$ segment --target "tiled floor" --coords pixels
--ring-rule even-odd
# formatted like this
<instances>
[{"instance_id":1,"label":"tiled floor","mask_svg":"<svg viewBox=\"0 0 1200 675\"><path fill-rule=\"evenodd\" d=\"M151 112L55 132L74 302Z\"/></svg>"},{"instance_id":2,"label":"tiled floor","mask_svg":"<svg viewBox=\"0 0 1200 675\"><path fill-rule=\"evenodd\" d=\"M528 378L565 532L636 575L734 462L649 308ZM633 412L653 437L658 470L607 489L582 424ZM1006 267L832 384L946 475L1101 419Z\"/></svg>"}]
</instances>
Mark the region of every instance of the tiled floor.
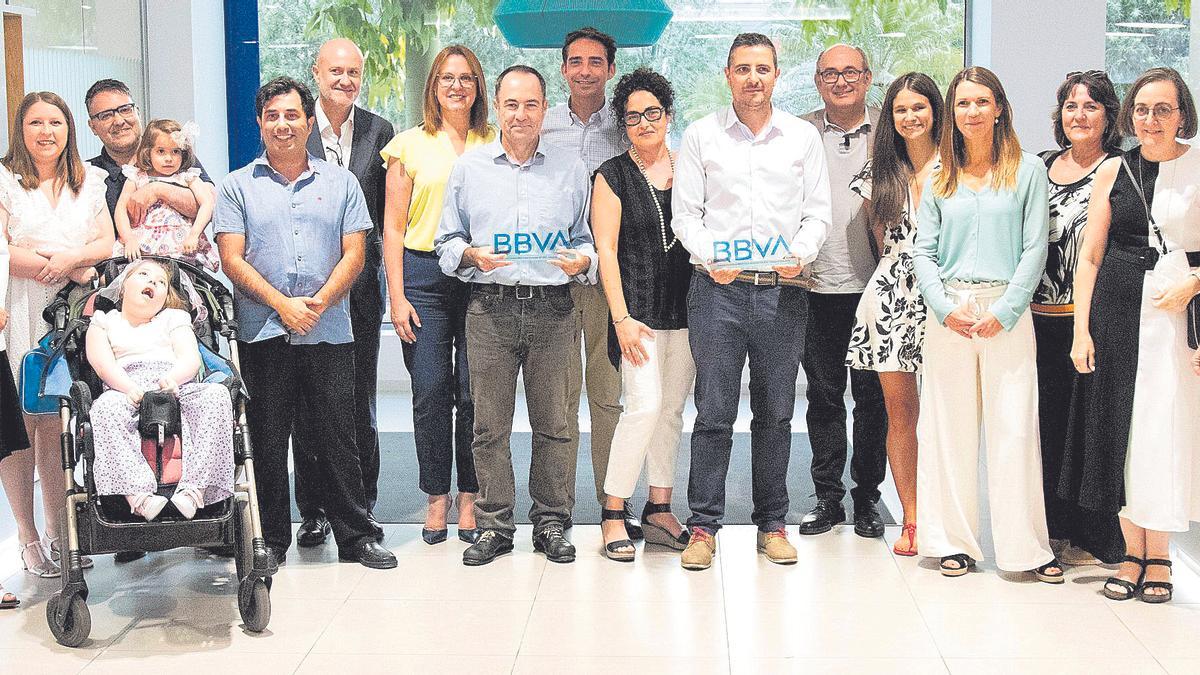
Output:
<instances>
[{"instance_id":1,"label":"tiled floor","mask_svg":"<svg viewBox=\"0 0 1200 675\"><path fill-rule=\"evenodd\" d=\"M454 540L431 548L420 541L418 525L388 526L385 544L399 555L400 569L380 572L337 562L333 547L292 552L274 582L272 620L266 633L253 636L239 626L231 562L187 551L159 554L118 567L105 555L89 575L92 640L76 651L56 646L45 624L45 600L58 584L16 574L3 582L26 601L20 610L0 612L0 673L252 672L256 674L345 672L534 673L1020 673L1200 673L1200 577L1185 565L1176 566L1177 602L1166 606L1109 602L1097 593L1106 568L1072 568L1065 585L1053 588L1021 575L998 575L988 563L962 579L941 578L933 561L892 557L888 547L897 530L889 528L888 541L859 539L848 527L813 538L792 537L800 552L797 566L773 566L755 553L753 527L730 527L720 533L718 563L705 572L685 572L671 551L642 551L633 565L602 559L598 527L578 526L570 534L581 552L575 564L557 565L532 552L527 528L519 531L516 553L481 568L465 568L459 561L464 545Z\"/></svg>"}]
</instances>

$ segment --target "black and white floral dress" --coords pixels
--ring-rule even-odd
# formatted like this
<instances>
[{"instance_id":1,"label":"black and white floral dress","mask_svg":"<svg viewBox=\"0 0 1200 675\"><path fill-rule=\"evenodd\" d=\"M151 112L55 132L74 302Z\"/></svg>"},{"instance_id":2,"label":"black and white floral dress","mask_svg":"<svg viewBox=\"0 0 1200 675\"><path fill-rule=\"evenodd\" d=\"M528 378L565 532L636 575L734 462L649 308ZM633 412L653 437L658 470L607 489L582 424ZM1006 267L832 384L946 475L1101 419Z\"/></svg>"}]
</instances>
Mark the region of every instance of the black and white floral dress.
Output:
<instances>
[{"instance_id":1,"label":"black and white floral dress","mask_svg":"<svg viewBox=\"0 0 1200 675\"><path fill-rule=\"evenodd\" d=\"M856 311L856 320L845 361L849 367L880 372L916 372L921 364L921 350L924 337L925 305L917 286L913 268L912 255L916 231L915 210L911 194L898 224L885 229L883 255L862 296ZM868 201L871 197L871 161L850 182L851 189Z\"/></svg>"}]
</instances>

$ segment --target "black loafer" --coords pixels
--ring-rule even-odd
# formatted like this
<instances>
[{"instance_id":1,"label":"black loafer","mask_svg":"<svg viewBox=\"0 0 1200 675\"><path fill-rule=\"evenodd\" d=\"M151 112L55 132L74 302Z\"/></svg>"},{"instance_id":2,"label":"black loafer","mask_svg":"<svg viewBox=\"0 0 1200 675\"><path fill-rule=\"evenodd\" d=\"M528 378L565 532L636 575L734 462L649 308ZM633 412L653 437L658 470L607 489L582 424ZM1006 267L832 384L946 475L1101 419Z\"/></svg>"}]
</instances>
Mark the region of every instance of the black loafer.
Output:
<instances>
[{"instance_id":1,"label":"black loafer","mask_svg":"<svg viewBox=\"0 0 1200 675\"><path fill-rule=\"evenodd\" d=\"M114 554L114 562L119 563L128 563L142 558L146 556L146 552L142 551L121 551Z\"/></svg>"},{"instance_id":2,"label":"black loafer","mask_svg":"<svg viewBox=\"0 0 1200 675\"><path fill-rule=\"evenodd\" d=\"M636 518L628 500L627 499L624 508L624 526L629 539L635 541L644 539L644 532L637 518Z\"/></svg>"},{"instance_id":3,"label":"black loafer","mask_svg":"<svg viewBox=\"0 0 1200 675\"><path fill-rule=\"evenodd\" d=\"M355 562L372 569L389 569L397 567L397 560L394 554L381 546L373 538L367 538L349 551L339 551L339 560L347 562Z\"/></svg>"},{"instance_id":4,"label":"black loafer","mask_svg":"<svg viewBox=\"0 0 1200 675\"><path fill-rule=\"evenodd\" d=\"M370 525L375 532L375 541L381 545L385 537L385 533L381 524L377 521L372 513L368 512L367 518Z\"/></svg>"},{"instance_id":5,"label":"black loafer","mask_svg":"<svg viewBox=\"0 0 1200 675\"><path fill-rule=\"evenodd\" d=\"M884 535L884 525L876 504L874 501L855 505L854 524L854 531L859 536L867 538L878 538Z\"/></svg>"},{"instance_id":6,"label":"black loafer","mask_svg":"<svg viewBox=\"0 0 1200 675\"><path fill-rule=\"evenodd\" d=\"M834 525L841 524L845 519L845 511L840 502L827 499L818 499L817 505L803 518L798 529L800 535L815 535L830 531Z\"/></svg>"},{"instance_id":7,"label":"black loafer","mask_svg":"<svg viewBox=\"0 0 1200 675\"><path fill-rule=\"evenodd\" d=\"M323 544L326 540L331 531L331 526L327 518L324 515L311 518L304 518L297 533L297 545L301 547L314 547Z\"/></svg>"},{"instance_id":8,"label":"black loafer","mask_svg":"<svg viewBox=\"0 0 1200 675\"><path fill-rule=\"evenodd\" d=\"M569 563L575 560L576 550L574 546L564 538L562 523L553 522L543 527L533 535L533 544L535 551L544 553L549 561L559 563Z\"/></svg>"},{"instance_id":9,"label":"black loafer","mask_svg":"<svg viewBox=\"0 0 1200 675\"><path fill-rule=\"evenodd\" d=\"M500 556L512 552L514 547L512 539L495 530L480 530L481 534L476 542L465 550L463 554L463 564L469 566L476 566L488 564Z\"/></svg>"}]
</instances>

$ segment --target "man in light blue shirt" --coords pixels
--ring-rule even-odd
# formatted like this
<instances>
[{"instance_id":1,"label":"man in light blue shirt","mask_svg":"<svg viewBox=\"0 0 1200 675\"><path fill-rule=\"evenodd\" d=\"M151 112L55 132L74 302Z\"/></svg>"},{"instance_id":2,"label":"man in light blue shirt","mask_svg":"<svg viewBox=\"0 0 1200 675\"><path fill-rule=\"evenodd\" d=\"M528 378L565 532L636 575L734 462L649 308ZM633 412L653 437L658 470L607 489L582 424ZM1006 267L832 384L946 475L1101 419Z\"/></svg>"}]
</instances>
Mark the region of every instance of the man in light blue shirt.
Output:
<instances>
[{"instance_id":1,"label":"man in light blue shirt","mask_svg":"<svg viewBox=\"0 0 1200 675\"><path fill-rule=\"evenodd\" d=\"M545 80L534 68L518 65L506 69L497 80L495 101L501 132L500 141L466 152L456 163L449 179L435 246L443 272L472 283L466 327L469 370L475 413L473 452L480 491L474 507L481 538L464 552L464 565L484 565L513 550L515 487L509 438L511 434L517 374L522 370L533 440L529 487L532 500L533 547L554 562L573 562L576 550L562 535L570 513L568 494L576 452L569 429L566 372L572 350L578 351L576 320L568 280L596 283L597 257L587 223L590 183L581 159L538 139L546 109Z\"/></svg>"},{"instance_id":2,"label":"man in light blue shirt","mask_svg":"<svg viewBox=\"0 0 1200 675\"><path fill-rule=\"evenodd\" d=\"M396 557L377 543L378 533L369 521L354 424L354 357L347 294L363 267L366 232L373 228L363 195L353 173L308 154L305 145L315 121L315 100L305 86L289 78L277 78L260 87L255 102L265 153L248 165L228 175L221 185L213 221L222 262L234 287L242 373L251 396L247 410L256 463L257 488L264 540L277 564L283 562L292 537L287 463L289 439L299 411L321 410L308 426L318 439L318 464L327 515L339 548L339 557L374 568L395 568Z\"/></svg>"}]
</instances>

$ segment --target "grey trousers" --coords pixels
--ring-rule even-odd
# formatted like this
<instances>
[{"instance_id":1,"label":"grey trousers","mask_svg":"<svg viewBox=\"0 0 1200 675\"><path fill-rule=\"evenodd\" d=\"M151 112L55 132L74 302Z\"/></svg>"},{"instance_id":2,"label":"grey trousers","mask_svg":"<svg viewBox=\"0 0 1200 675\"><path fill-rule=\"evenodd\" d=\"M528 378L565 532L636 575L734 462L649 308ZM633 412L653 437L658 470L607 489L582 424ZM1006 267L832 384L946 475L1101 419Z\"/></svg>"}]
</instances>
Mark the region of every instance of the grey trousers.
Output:
<instances>
[{"instance_id":1,"label":"grey trousers","mask_svg":"<svg viewBox=\"0 0 1200 675\"><path fill-rule=\"evenodd\" d=\"M567 291L520 301L507 289L502 297L473 287L468 307L466 321L468 362L472 397L475 402L473 453L480 493L474 505L478 526L512 536L514 530L515 482L510 444L515 405L517 377L522 374L533 437L528 490L534 503L528 515L536 531L553 522L563 523L570 515L568 498L577 445L571 440L568 416L569 363L572 350L577 350L574 302Z\"/></svg>"}]
</instances>

